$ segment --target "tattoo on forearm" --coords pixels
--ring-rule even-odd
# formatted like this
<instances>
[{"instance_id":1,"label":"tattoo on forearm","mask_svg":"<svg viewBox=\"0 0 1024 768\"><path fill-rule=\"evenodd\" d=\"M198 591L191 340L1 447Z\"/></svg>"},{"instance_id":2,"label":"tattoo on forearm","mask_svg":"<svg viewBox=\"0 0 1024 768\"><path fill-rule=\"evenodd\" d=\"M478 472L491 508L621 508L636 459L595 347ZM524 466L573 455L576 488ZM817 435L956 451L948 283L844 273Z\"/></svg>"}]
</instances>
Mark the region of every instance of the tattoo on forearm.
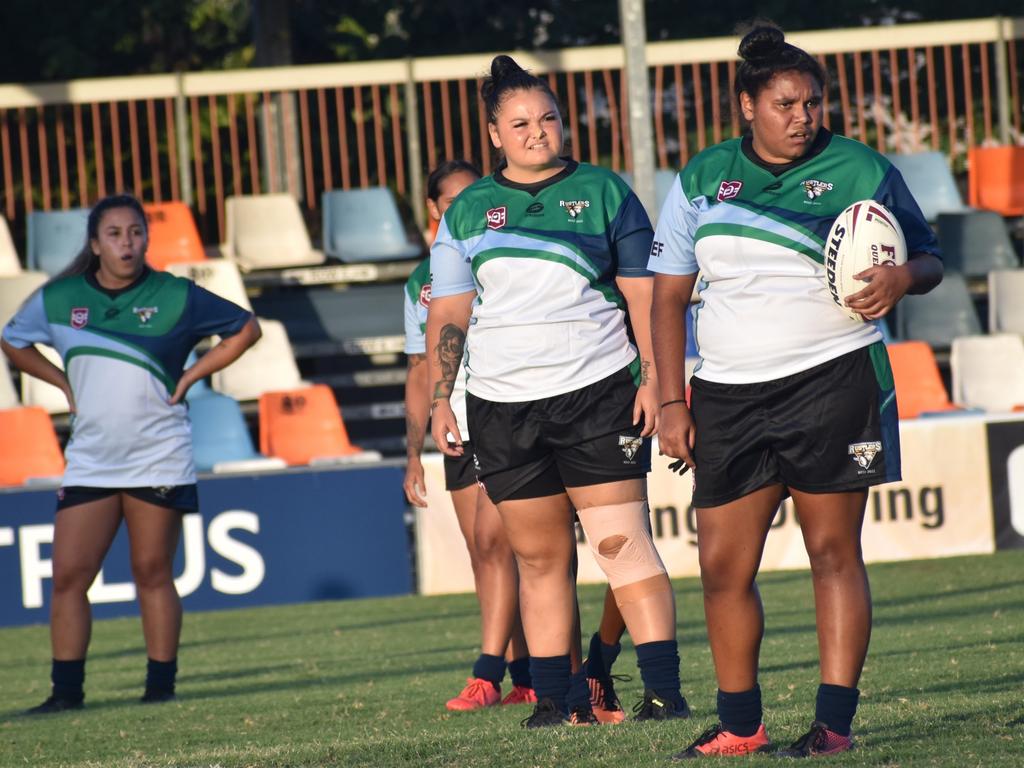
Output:
<instances>
[{"instance_id":1,"label":"tattoo on forearm","mask_svg":"<svg viewBox=\"0 0 1024 768\"><path fill-rule=\"evenodd\" d=\"M462 360L466 333L454 324L447 324L441 330L439 343L436 348L437 357L441 370L442 378L435 383L433 394L434 398L451 396L459 366Z\"/></svg>"},{"instance_id":2,"label":"tattoo on forearm","mask_svg":"<svg viewBox=\"0 0 1024 768\"><path fill-rule=\"evenodd\" d=\"M422 452L425 436L425 427L417 422L413 415L407 414L406 419L407 447L407 452L410 454L414 453L418 456Z\"/></svg>"},{"instance_id":3,"label":"tattoo on forearm","mask_svg":"<svg viewBox=\"0 0 1024 768\"><path fill-rule=\"evenodd\" d=\"M640 385L646 385L649 380L649 370L651 363L650 361L641 359L641 366Z\"/></svg>"},{"instance_id":4,"label":"tattoo on forearm","mask_svg":"<svg viewBox=\"0 0 1024 768\"><path fill-rule=\"evenodd\" d=\"M426 354L407 354L407 368L410 369L414 368L426 361Z\"/></svg>"}]
</instances>

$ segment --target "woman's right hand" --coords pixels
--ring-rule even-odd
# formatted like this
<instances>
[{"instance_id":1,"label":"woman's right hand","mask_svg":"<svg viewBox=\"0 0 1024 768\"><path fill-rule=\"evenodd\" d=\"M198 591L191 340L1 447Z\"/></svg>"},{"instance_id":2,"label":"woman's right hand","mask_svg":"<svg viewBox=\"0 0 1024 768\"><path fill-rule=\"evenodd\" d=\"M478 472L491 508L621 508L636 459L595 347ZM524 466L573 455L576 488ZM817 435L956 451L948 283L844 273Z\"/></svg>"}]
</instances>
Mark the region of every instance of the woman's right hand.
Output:
<instances>
[{"instance_id":1,"label":"woman's right hand","mask_svg":"<svg viewBox=\"0 0 1024 768\"><path fill-rule=\"evenodd\" d=\"M423 508L427 507L427 502L423 495L426 491L425 484L424 470L419 456L409 456L408 458L403 487L408 502L414 506Z\"/></svg>"},{"instance_id":2,"label":"woman's right hand","mask_svg":"<svg viewBox=\"0 0 1024 768\"><path fill-rule=\"evenodd\" d=\"M461 436L454 413L447 398L440 398L432 402L431 413L431 433L435 443L440 451L447 456L456 457L461 457L464 451ZM454 437L454 444L450 446L448 438L449 433Z\"/></svg>"},{"instance_id":3,"label":"woman's right hand","mask_svg":"<svg viewBox=\"0 0 1024 768\"><path fill-rule=\"evenodd\" d=\"M64 384L61 388L67 400L69 408L69 413L74 414L76 413L76 405L74 395L70 383L65 379Z\"/></svg>"},{"instance_id":4,"label":"woman's right hand","mask_svg":"<svg viewBox=\"0 0 1024 768\"><path fill-rule=\"evenodd\" d=\"M695 442L696 428L689 409L684 402L668 404L661 409L658 439L660 453L678 459L682 459L690 469L697 469L692 452Z\"/></svg>"}]
</instances>

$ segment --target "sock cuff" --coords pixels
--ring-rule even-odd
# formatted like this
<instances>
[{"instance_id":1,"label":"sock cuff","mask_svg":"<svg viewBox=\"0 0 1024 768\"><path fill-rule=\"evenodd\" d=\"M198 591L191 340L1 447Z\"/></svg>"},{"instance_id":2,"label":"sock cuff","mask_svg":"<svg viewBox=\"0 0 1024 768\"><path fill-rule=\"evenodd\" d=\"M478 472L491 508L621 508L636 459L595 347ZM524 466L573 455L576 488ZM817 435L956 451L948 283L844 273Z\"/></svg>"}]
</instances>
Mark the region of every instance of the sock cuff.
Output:
<instances>
[{"instance_id":1,"label":"sock cuff","mask_svg":"<svg viewBox=\"0 0 1024 768\"><path fill-rule=\"evenodd\" d=\"M487 680L497 685L501 683L504 678L506 669L506 662L504 657L487 654L480 654L473 666L473 676L482 679Z\"/></svg>"},{"instance_id":2,"label":"sock cuff","mask_svg":"<svg viewBox=\"0 0 1024 768\"><path fill-rule=\"evenodd\" d=\"M817 695L831 697L838 699L850 701L858 701L860 693L858 688L823 683L818 686Z\"/></svg>"}]
</instances>

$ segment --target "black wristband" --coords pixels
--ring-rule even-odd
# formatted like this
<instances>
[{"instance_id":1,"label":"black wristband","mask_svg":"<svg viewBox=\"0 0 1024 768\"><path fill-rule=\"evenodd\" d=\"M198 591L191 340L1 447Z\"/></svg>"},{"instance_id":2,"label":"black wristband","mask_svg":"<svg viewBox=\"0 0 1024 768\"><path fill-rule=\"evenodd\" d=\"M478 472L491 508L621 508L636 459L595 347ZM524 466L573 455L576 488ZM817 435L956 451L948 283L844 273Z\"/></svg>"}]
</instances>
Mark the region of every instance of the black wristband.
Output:
<instances>
[{"instance_id":1,"label":"black wristband","mask_svg":"<svg viewBox=\"0 0 1024 768\"><path fill-rule=\"evenodd\" d=\"M659 408L664 408L670 405L682 403L685 404L687 400L684 398L679 399L671 400L661 404Z\"/></svg>"}]
</instances>

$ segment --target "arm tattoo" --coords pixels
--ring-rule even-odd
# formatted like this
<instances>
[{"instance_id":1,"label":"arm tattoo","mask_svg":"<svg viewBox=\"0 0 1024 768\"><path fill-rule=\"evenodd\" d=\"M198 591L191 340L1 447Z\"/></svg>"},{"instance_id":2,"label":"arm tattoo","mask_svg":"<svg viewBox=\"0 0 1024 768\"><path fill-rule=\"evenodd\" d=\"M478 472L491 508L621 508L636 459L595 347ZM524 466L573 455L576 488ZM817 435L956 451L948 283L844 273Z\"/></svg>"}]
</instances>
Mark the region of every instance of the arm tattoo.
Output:
<instances>
[{"instance_id":1,"label":"arm tattoo","mask_svg":"<svg viewBox=\"0 0 1024 768\"><path fill-rule=\"evenodd\" d=\"M640 385L642 386L647 384L649 380L649 370L651 363L650 361L641 359L641 366Z\"/></svg>"},{"instance_id":2,"label":"arm tattoo","mask_svg":"<svg viewBox=\"0 0 1024 768\"><path fill-rule=\"evenodd\" d=\"M410 369L414 368L426 361L426 354L407 354L407 368Z\"/></svg>"},{"instance_id":3,"label":"arm tattoo","mask_svg":"<svg viewBox=\"0 0 1024 768\"><path fill-rule=\"evenodd\" d=\"M442 374L442 378L434 384L433 398L451 397L457 373L462 360L466 333L454 324L447 324L441 329L440 338L436 351Z\"/></svg>"},{"instance_id":4,"label":"arm tattoo","mask_svg":"<svg viewBox=\"0 0 1024 768\"><path fill-rule=\"evenodd\" d=\"M407 414L406 419L407 447L407 452L419 456L422 451L425 437L425 430L424 426L416 423L416 419Z\"/></svg>"}]
</instances>

